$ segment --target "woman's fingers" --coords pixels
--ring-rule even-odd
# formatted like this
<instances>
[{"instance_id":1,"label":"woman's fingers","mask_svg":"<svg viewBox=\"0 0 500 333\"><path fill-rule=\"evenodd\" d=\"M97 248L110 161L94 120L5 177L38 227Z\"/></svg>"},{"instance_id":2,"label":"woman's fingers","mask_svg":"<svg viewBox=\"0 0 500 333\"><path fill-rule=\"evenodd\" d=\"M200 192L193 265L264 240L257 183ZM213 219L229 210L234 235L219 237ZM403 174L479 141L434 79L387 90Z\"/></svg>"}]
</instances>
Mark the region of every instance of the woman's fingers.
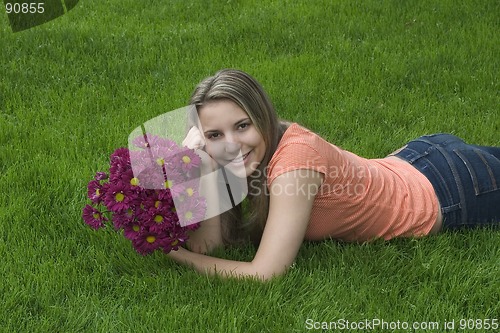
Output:
<instances>
[{"instance_id":1,"label":"woman's fingers","mask_svg":"<svg viewBox=\"0 0 500 333\"><path fill-rule=\"evenodd\" d=\"M206 174L216 170L217 168L217 162L206 152L200 149L196 151L197 155L201 158L202 162L202 174Z\"/></svg>"},{"instance_id":2,"label":"woman's fingers","mask_svg":"<svg viewBox=\"0 0 500 333\"><path fill-rule=\"evenodd\" d=\"M217 164L213 158L206 152L202 150L205 147L206 143L203 136L201 132L197 127L193 126L189 131L182 143L184 146L190 149L195 149L197 154L202 160L202 166L203 174L205 174L213 171L217 168Z\"/></svg>"},{"instance_id":3,"label":"woman's fingers","mask_svg":"<svg viewBox=\"0 0 500 333\"><path fill-rule=\"evenodd\" d=\"M204 147L205 145L205 141L200 131L197 127L193 126L189 131L186 137L183 141L182 144L187 147L191 149L200 149Z\"/></svg>"}]
</instances>

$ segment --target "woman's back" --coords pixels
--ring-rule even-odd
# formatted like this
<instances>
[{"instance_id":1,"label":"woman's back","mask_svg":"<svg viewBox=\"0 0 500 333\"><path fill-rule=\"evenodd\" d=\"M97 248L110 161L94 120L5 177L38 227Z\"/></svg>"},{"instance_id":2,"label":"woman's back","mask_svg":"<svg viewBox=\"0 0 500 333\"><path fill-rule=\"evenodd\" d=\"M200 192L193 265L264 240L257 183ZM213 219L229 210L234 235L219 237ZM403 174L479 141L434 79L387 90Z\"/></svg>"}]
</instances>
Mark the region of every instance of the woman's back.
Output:
<instances>
[{"instance_id":1,"label":"woman's back","mask_svg":"<svg viewBox=\"0 0 500 333\"><path fill-rule=\"evenodd\" d=\"M284 134L269 164L268 173L268 186L279 175L292 170L301 169L315 170L325 175L324 181L315 199L305 239L318 240L330 237L346 241L365 241L377 238L385 238L419 236L428 234L436 221L438 210L438 203L432 186L425 176L424 176L408 163L397 158L373 159L365 159L329 143L314 133L296 124L292 124ZM293 189L299 191L308 191L308 189Z\"/></svg>"}]
</instances>

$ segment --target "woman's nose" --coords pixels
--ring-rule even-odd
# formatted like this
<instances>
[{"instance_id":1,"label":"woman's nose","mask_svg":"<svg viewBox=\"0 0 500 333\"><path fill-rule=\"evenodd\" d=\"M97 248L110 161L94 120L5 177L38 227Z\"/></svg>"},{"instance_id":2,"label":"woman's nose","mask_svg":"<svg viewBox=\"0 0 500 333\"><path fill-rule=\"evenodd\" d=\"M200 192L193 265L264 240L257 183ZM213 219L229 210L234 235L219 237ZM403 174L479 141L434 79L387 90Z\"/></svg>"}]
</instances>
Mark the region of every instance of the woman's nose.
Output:
<instances>
[{"instance_id":1,"label":"woman's nose","mask_svg":"<svg viewBox=\"0 0 500 333\"><path fill-rule=\"evenodd\" d=\"M225 135L224 146L224 152L228 154L233 158L239 153L241 146L237 137L231 133L229 133Z\"/></svg>"},{"instance_id":2,"label":"woman's nose","mask_svg":"<svg viewBox=\"0 0 500 333\"><path fill-rule=\"evenodd\" d=\"M239 152L241 148L241 144L237 143L238 142L226 141L224 144L224 149L226 153L236 156Z\"/></svg>"}]
</instances>

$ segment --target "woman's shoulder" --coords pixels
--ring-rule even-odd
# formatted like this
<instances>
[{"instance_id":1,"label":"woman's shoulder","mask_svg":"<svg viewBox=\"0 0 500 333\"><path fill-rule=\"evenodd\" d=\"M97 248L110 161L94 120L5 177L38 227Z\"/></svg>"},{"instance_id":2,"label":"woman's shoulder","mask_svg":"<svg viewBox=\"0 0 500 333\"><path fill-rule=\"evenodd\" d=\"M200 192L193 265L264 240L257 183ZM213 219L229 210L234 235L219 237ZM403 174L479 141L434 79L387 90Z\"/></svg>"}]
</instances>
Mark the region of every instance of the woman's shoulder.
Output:
<instances>
[{"instance_id":1,"label":"woman's shoulder","mask_svg":"<svg viewBox=\"0 0 500 333\"><path fill-rule=\"evenodd\" d=\"M318 141L324 141L320 136L309 129L297 123L294 122L289 124L280 141L278 146L282 146L290 144L309 144L314 145Z\"/></svg>"},{"instance_id":2,"label":"woman's shoulder","mask_svg":"<svg viewBox=\"0 0 500 333\"><path fill-rule=\"evenodd\" d=\"M291 123L285 132L279 143L277 148L272 157L268 165L268 176L271 182L277 176L285 172L297 169L312 169L324 173L329 163L328 159L331 154L329 151L334 147L324 140L318 135L310 130L296 123Z\"/></svg>"}]
</instances>

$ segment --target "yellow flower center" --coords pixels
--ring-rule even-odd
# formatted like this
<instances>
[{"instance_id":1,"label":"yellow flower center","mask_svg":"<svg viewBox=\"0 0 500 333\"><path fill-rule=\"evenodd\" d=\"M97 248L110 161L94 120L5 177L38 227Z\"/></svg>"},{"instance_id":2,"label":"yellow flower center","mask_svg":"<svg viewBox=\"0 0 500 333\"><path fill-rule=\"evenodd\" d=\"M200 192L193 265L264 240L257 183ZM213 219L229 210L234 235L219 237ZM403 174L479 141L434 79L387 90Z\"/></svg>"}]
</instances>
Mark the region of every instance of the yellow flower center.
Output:
<instances>
[{"instance_id":1,"label":"yellow flower center","mask_svg":"<svg viewBox=\"0 0 500 333\"><path fill-rule=\"evenodd\" d=\"M159 224L163 222L164 218L160 215L156 215L154 218L154 221Z\"/></svg>"},{"instance_id":2,"label":"yellow flower center","mask_svg":"<svg viewBox=\"0 0 500 333\"><path fill-rule=\"evenodd\" d=\"M189 196L191 197L194 193L194 192L193 188L187 188L186 191L188 195Z\"/></svg>"},{"instance_id":3,"label":"yellow flower center","mask_svg":"<svg viewBox=\"0 0 500 333\"><path fill-rule=\"evenodd\" d=\"M98 189L97 188L95 192L96 196L100 196L100 190Z\"/></svg>"},{"instance_id":4,"label":"yellow flower center","mask_svg":"<svg viewBox=\"0 0 500 333\"><path fill-rule=\"evenodd\" d=\"M155 242L156 241L156 237L151 235L146 237L146 241L151 244Z\"/></svg>"},{"instance_id":5,"label":"yellow flower center","mask_svg":"<svg viewBox=\"0 0 500 333\"><path fill-rule=\"evenodd\" d=\"M100 218L100 214L98 213L94 213L93 215L94 219L99 219Z\"/></svg>"},{"instance_id":6,"label":"yellow flower center","mask_svg":"<svg viewBox=\"0 0 500 333\"><path fill-rule=\"evenodd\" d=\"M185 213L185 218L188 220L190 220L193 216L192 212L190 211L189 211Z\"/></svg>"},{"instance_id":7,"label":"yellow flower center","mask_svg":"<svg viewBox=\"0 0 500 333\"><path fill-rule=\"evenodd\" d=\"M163 158L158 158L156 161L159 166L163 166L165 162Z\"/></svg>"},{"instance_id":8,"label":"yellow flower center","mask_svg":"<svg viewBox=\"0 0 500 333\"><path fill-rule=\"evenodd\" d=\"M132 230L136 232L138 232L140 229L139 225L135 224L134 226L133 224Z\"/></svg>"},{"instance_id":9,"label":"yellow flower center","mask_svg":"<svg viewBox=\"0 0 500 333\"><path fill-rule=\"evenodd\" d=\"M130 184L133 186L138 186L139 184L139 179L135 177L130 180Z\"/></svg>"},{"instance_id":10,"label":"yellow flower center","mask_svg":"<svg viewBox=\"0 0 500 333\"><path fill-rule=\"evenodd\" d=\"M191 161L190 157L186 155L182 157L182 161L186 164L189 164Z\"/></svg>"},{"instance_id":11,"label":"yellow flower center","mask_svg":"<svg viewBox=\"0 0 500 333\"><path fill-rule=\"evenodd\" d=\"M166 189L170 189L171 188L173 184L172 181L168 180L164 183Z\"/></svg>"},{"instance_id":12,"label":"yellow flower center","mask_svg":"<svg viewBox=\"0 0 500 333\"><path fill-rule=\"evenodd\" d=\"M123 193L117 193L115 196L115 198L117 202L121 202L123 201L125 197Z\"/></svg>"},{"instance_id":13,"label":"yellow flower center","mask_svg":"<svg viewBox=\"0 0 500 333\"><path fill-rule=\"evenodd\" d=\"M154 205L156 209L157 208L160 206L161 202L162 201L157 200L159 201L156 201Z\"/></svg>"},{"instance_id":14,"label":"yellow flower center","mask_svg":"<svg viewBox=\"0 0 500 333\"><path fill-rule=\"evenodd\" d=\"M171 244L171 246L176 246L178 244L178 240L174 240Z\"/></svg>"}]
</instances>

